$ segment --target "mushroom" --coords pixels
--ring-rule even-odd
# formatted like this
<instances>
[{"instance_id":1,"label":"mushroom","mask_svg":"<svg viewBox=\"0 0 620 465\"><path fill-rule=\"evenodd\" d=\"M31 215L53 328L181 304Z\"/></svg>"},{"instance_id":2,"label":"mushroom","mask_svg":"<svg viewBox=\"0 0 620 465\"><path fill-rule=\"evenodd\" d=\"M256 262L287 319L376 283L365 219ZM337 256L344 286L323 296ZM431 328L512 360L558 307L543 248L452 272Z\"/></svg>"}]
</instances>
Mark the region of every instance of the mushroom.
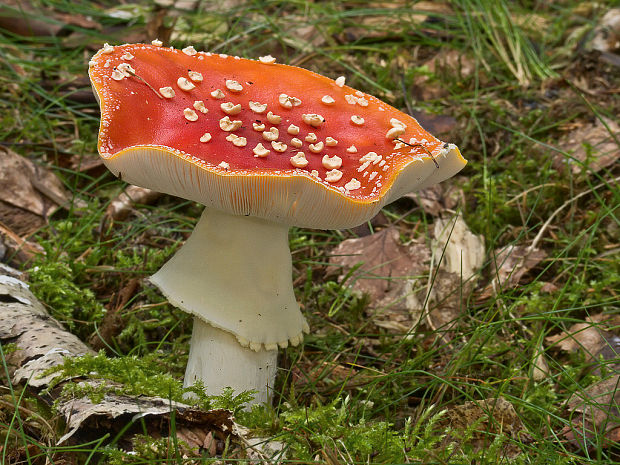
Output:
<instances>
[{"instance_id":1,"label":"mushroom","mask_svg":"<svg viewBox=\"0 0 620 465\"><path fill-rule=\"evenodd\" d=\"M309 328L298 306L292 285L292 267L287 230L292 226L325 229L352 228L370 219L385 205L408 193L451 177L466 164L455 145L442 142L422 129L416 120L381 101L328 78L297 67L273 64L273 60L254 60L202 52L192 53L145 44L129 44L101 49L89 63L89 75L102 112L97 148L107 167L125 181L201 203L206 208L187 242L151 279L172 304L195 316L185 386L202 379L209 394L218 394L227 385L237 390L257 390L254 403L269 402L275 380L277 349L299 344ZM131 53L131 71L123 63Z\"/></svg>"}]
</instances>

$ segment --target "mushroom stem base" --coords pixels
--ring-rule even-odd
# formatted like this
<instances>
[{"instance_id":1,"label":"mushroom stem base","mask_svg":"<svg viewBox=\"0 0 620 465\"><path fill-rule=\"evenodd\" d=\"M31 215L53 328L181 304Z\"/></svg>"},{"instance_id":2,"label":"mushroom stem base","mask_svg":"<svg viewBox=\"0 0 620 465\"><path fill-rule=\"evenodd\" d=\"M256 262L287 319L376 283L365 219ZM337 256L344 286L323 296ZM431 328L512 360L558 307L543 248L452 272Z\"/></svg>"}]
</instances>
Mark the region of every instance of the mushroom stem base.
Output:
<instances>
[{"instance_id":1,"label":"mushroom stem base","mask_svg":"<svg viewBox=\"0 0 620 465\"><path fill-rule=\"evenodd\" d=\"M214 327L195 317L188 363L186 370L184 383L185 387L192 385L198 380L202 380L206 387L206 393L210 395L220 395L224 387L233 387L236 393L253 390L258 391L250 405L268 403L272 397L277 365L277 350L263 350L255 351L241 346L232 334Z\"/></svg>"}]
</instances>

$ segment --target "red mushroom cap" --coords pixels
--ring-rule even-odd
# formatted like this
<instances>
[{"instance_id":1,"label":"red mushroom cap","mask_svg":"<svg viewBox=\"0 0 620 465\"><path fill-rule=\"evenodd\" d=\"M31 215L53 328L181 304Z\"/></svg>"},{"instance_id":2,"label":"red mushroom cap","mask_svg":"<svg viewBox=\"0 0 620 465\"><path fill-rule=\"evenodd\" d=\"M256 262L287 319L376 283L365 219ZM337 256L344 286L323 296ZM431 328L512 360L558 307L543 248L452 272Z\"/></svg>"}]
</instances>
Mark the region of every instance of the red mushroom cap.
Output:
<instances>
[{"instance_id":1,"label":"red mushroom cap","mask_svg":"<svg viewBox=\"0 0 620 465\"><path fill-rule=\"evenodd\" d=\"M107 45L94 56L90 64L89 73L102 112L98 146L100 154L111 171L129 182L183 197L236 214L253 215L293 225L323 228L351 227L369 219L384 205L430 180L438 182L458 172L466 163L454 145L445 144L421 128L415 119L371 96L343 85L342 78L336 81L300 68L241 58L195 51L192 46L181 50L142 44L131 44L112 47Z\"/></svg>"}]
</instances>

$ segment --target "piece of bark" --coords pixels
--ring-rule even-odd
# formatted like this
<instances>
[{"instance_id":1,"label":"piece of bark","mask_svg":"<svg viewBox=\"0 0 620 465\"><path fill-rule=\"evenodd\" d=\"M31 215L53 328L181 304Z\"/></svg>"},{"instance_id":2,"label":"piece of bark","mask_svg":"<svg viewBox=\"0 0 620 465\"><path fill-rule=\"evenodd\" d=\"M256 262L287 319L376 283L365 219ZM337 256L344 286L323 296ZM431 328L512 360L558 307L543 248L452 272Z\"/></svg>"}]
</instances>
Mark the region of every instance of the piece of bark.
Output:
<instances>
[{"instance_id":1,"label":"piece of bark","mask_svg":"<svg viewBox=\"0 0 620 465\"><path fill-rule=\"evenodd\" d=\"M48 387L53 379L56 387L40 399L51 404L57 400L57 410L65 419L68 430L55 444L72 443L77 437L81 441L100 438L107 432L112 437L122 433L117 443L129 451L132 447L131 438L136 434L144 434L144 427L151 437L169 437L173 420L177 433L177 438L185 442L181 450L189 457L201 457L205 452L212 456L222 454L229 443L228 452L232 455L234 446L239 458L265 457L270 456L285 457L279 442L251 440L249 431L236 424L230 411L219 409L205 411L161 397L130 396L119 394L106 393L100 402L94 403L87 397L69 398L61 396L61 385L69 380L57 380L59 373L44 374L49 369L63 364L65 357L76 357L96 353L64 328L61 323L51 317L21 279L21 273L0 263L0 344L13 343L17 349L7 354L7 368L13 384L23 384L35 392ZM79 382L88 385L96 391L99 387L114 387L108 380L90 379ZM124 387L118 384L119 391Z\"/></svg>"},{"instance_id":2,"label":"piece of bark","mask_svg":"<svg viewBox=\"0 0 620 465\"><path fill-rule=\"evenodd\" d=\"M43 306L30 291L26 283L0 270L0 342L12 342L17 346L17 350L6 356L12 381L16 384L27 382L30 386L37 388L46 387L54 376L44 374L45 370L63 363L63 356L78 356L94 352L47 313Z\"/></svg>"}]
</instances>

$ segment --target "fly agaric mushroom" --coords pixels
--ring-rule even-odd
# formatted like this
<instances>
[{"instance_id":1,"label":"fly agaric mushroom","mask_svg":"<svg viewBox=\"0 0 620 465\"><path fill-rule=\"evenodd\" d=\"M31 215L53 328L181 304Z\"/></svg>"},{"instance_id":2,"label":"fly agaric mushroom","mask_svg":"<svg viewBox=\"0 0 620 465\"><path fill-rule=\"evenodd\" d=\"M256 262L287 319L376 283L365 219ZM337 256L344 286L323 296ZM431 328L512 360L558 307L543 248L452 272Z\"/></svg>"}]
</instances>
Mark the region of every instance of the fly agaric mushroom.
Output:
<instances>
[{"instance_id":1,"label":"fly agaric mushroom","mask_svg":"<svg viewBox=\"0 0 620 465\"><path fill-rule=\"evenodd\" d=\"M169 301L195 317L185 381L186 386L201 378L210 394L218 394L223 387L258 391L255 402L268 402L274 382L278 347L299 344L308 327L294 296L288 234L289 226L325 229L352 228L372 218L383 206L408 193L450 178L466 164L455 145L443 143L420 127L416 120L371 96L346 86L343 77L333 80L297 67L275 64L272 56L255 60L195 51L192 46L179 50L152 45L132 44L112 47L107 45L89 62L89 75L102 112L97 148L107 167L117 176L128 182L201 203L206 207L192 235L181 248L151 279Z\"/></svg>"}]
</instances>

